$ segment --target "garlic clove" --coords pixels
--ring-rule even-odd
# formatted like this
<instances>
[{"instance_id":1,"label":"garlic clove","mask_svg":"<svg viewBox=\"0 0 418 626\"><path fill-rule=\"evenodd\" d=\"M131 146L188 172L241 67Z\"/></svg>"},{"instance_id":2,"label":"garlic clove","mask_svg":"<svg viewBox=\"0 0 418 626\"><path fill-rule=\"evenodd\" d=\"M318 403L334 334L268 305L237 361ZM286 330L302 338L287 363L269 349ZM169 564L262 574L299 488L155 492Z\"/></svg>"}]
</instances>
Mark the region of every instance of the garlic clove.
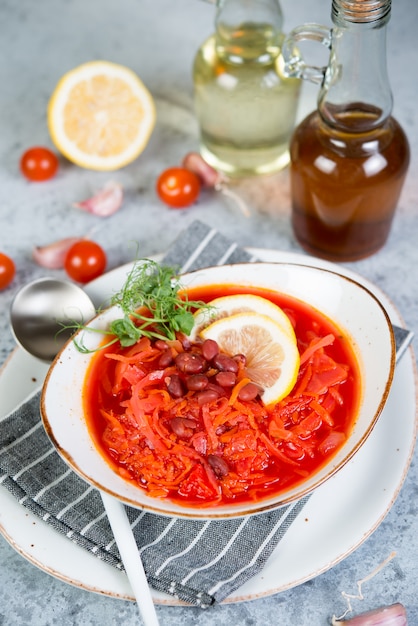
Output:
<instances>
[{"instance_id":1,"label":"garlic clove","mask_svg":"<svg viewBox=\"0 0 418 626\"><path fill-rule=\"evenodd\" d=\"M43 267L51 269L63 269L65 260L68 251L74 243L80 240L80 237L68 237L44 246L37 246L34 248L32 253L33 259L37 264Z\"/></svg>"},{"instance_id":2,"label":"garlic clove","mask_svg":"<svg viewBox=\"0 0 418 626\"><path fill-rule=\"evenodd\" d=\"M122 205L123 199L123 189L121 185L113 181L109 181L102 189L89 199L79 202L74 204L74 207L79 208L95 215L102 217L107 217L119 210Z\"/></svg>"},{"instance_id":3,"label":"garlic clove","mask_svg":"<svg viewBox=\"0 0 418 626\"><path fill-rule=\"evenodd\" d=\"M215 188L220 183L226 182L224 175L216 170L206 162L200 154L195 152L190 152L182 159L182 167L195 173L200 180L203 186L211 188Z\"/></svg>"},{"instance_id":4,"label":"garlic clove","mask_svg":"<svg viewBox=\"0 0 418 626\"><path fill-rule=\"evenodd\" d=\"M250 211L244 200L236 193L227 187L228 179L224 174L216 170L206 162L200 154L195 152L190 152L182 159L182 167L191 171L197 175L202 185L208 188L212 188L230 198L240 210L245 217L250 217Z\"/></svg>"},{"instance_id":5,"label":"garlic clove","mask_svg":"<svg viewBox=\"0 0 418 626\"><path fill-rule=\"evenodd\" d=\"M352 626L407 626L407 618L406 611L403 605L399 603L396 603L392 605L372 610L347 620L333 620L333 626L343 626L347 625Z\"/></svg>"}]
</instances>

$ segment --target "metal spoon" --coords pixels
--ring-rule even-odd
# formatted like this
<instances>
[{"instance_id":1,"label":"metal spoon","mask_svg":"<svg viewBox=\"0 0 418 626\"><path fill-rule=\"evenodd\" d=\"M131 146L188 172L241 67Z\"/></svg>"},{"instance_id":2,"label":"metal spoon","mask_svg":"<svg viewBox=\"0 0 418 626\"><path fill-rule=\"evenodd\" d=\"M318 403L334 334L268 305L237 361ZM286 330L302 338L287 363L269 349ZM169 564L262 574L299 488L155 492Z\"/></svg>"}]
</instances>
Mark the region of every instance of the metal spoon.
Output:
<instances>
[{"instance_id":1,"label":"metal spoon","mask_svg":"<svg viewBox=\"0 0 418 626\"><path fill-rule=\"evenodd\" d=\"M19 291L12 302L10 315L12 330L16 340L27 352L44 361L51 362L59 351L68 340L74 331L65 327L75 323L85 323L95 315L96 311L94 306L88 295L76 284L51 278L41 278L30 283Z\"/></svg>"},{"instance_id":2,"label":"metal spoon","mask_svg":"<svg viewBox=\"0 0 418 626\"><path fill-rule=\"evenodd\" d=\"M73 283L50 278L42 278L26 285L16 295L11 306L10 316L12 331L18 344L29 353L45 362L51 362L72 334L71 330L62 328L75 322L86 323L96 314L95 306L83 289ZM124 506L120 501L106 493L100 492L109 521L116 540L124 567L133 591L145 626L158 626L158 620L141 559Z\"/></svg>"}]
</instances>

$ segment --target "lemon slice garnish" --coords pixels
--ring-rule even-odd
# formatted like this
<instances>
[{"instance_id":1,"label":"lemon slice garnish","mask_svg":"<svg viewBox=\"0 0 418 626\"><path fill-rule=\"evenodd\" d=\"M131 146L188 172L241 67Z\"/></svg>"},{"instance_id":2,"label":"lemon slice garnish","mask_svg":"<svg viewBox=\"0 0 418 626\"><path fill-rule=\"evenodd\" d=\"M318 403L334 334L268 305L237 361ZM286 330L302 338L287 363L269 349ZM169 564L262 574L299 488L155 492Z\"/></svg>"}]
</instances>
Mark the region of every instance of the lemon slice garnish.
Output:
<instances>
[{"instance_id":1,"label":"lemon slice garnish","mask_svg":"<svg viewBox=\"0 0 418 626\"><path fill-rule=\"evenodd\" d=\"M56 86L48 105L48 124L50 135L57 149L71 161L79 166L96 170L115 170L133 161L145 149L155 124L155 106L152 96L137 75L126 67L105 61L94 61L79 66L64 75Z\"/></svg>"},{"instance_id":2,"label":"lemon slice garnish","mask_svg":"<svg viewBox=\"0 0 418 626\"><path fill-rule=\"evenodd\" d=\"M212 339L216 341L222 351L229 355L244 354L246 358L246 368L249 378L263 388L262 400L265 405L275 404L289 394L295 384L299 369L300 359L295 337L290 335L278 322L264 315L253 312L245 312L219 319L203 329L200 334L205 339Z\"/></svg>"},{"instance_id":3,"label":"lemon slice garnish","mask_svg":"<svg viewBox=\"0 0 418 626\"><path fill-rule=\"evenodd\" d=\"M226 296L216 298L209 302L211 309L204 309L197 311L194 317L194 325L191 337L194 341L205 327L219 319L240 313L247 312L255 312L266 316L277 322L283 329L291 337L296 341L294 330L289 318L281 308L266 298L251 294L238 294L234 295Z\"/></svg>"}]
</instances>

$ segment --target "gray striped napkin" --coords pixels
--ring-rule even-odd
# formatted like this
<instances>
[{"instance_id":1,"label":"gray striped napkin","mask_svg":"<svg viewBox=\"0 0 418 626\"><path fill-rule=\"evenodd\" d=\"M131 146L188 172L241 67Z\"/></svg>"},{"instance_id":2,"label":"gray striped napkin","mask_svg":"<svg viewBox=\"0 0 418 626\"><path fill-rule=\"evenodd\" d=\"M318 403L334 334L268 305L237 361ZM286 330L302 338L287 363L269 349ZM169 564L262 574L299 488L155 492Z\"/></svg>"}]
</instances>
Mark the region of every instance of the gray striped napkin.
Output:
<instances>
[{"instance_id":1,"label":"gray striped napkin","mask_svg":"<svg viewBox=\"0 0 418 626\"><path fill-rule=\"evenodd\" d=\"M215 602L220 602L263 568L266 561L306 502L306 498L279 510L233 520L195 521L161 516L127 507L127 512L141 555L149 583L155 589L175 596L188 603L206 608ZM2 421L0 432L0 484L11 492L19 502L55 530L117 569L123 570L118 550L102 504L100 494L75 474L57 454L43 428L39 412L39 390ZM165 264L181 266L182 272L212 265L255 260L249 254L209 227L199 222L194 222L174 243L164 260ZM406 341L407 331L398 328L400 342Z\"/></svg>"}]
</instances>

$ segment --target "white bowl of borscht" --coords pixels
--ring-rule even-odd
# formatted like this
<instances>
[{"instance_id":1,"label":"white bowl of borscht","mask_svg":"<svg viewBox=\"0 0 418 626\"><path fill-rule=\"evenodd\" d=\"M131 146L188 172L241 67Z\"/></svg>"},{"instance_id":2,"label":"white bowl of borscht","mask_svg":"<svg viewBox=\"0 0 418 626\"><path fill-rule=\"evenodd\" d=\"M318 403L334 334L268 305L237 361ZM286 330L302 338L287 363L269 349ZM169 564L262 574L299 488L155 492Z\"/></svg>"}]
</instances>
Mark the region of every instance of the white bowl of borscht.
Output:
<instances>
[{"instance_id":1,"label":"white bowl of borscht","mask_svg":"<svg viewBox=\"0 0 418 626\"><path fill-rule=\"evenodd\" d=\"M369 436L384 407L391 386L395 364L395 342L389 317L378 299L360 283L329 270L287 263L247 263L203 269L170 279L173 293L166 286L140 287L141 294L151 293L154 299L139 301L138 317L130 316L125 297L132 297L132 285L122 286L122 297L76 331L51 365L42 390L41 413L45 429L61 456L75 472L92 485L111 494L128 505L163 515L193 518L228 518L259 513L297 501L322 485L351 460ZM171 330L159 322L168 304ZM230 309L230 302L250 303L248 308ZM185 332L183 323L186 319L197 322ZM211 303L221 302L222 311ZM281 328L280 315L286 323Z\"/></svg>"}]
</instances>

